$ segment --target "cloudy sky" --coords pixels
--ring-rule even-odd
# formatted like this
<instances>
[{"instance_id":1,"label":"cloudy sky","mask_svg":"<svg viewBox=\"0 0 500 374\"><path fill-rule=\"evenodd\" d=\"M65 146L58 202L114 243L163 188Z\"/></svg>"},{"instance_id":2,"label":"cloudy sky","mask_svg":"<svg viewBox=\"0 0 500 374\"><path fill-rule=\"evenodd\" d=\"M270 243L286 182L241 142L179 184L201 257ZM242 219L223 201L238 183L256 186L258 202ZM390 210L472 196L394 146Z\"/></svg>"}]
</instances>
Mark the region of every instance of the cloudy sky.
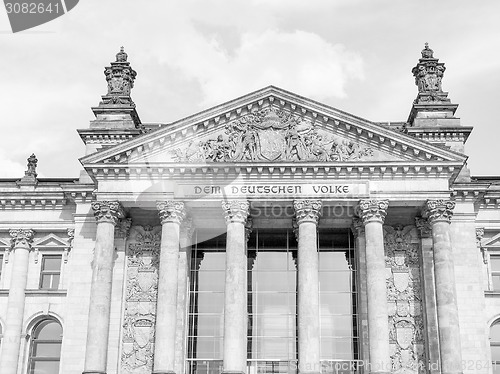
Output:
<instances>
[{"instance_id":1,"label":"cloudy sky","mask_svg":"<svg viewBox=\"0 0 500 374\"><path fill-rule=\"evenodd\" d=\"M83 0L69 13L45 25L12 35L5 11L0 11L0 177L22 177L28 155L34 152L39 160L39 174L45 177L78 177L80 168L78 158L84 155L84 147L75 129L86 128L93 117L90 107L97 105L106 88L103 71L123 44L138 75L132 95L142 122L170 122L271 84L374 121L406 121L417 90L410 70L417 62L425 42L429 42L435 56L447 65L442 86L453 102L460 105L456 115L461 118L463 125L475 127L466 147L472 175L500 175L500 125L496 111L500 104L500 1L424 0L185 0L179 1Z\"/></svg>"}]
</instances>

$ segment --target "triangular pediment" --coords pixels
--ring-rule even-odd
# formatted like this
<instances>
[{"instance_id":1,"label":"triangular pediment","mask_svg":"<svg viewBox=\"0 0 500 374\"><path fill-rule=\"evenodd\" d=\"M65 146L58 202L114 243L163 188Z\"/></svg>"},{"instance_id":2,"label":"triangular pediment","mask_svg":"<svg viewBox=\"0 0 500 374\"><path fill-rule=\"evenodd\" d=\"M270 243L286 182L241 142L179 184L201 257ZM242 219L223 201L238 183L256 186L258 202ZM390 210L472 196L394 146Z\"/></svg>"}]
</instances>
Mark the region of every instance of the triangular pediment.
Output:
<instances>
[{"instance_id":1,"label":"triangular pediment","mask_svg":"<svg viewBox=\"0 0 500 374\"><path fill-rule=\"evenodd\" d=\"M397 131L274 87L269 87L178 121L146 134L81 159L82 165L90 171L100 168L128 167L132 168L147 165L161 166L166 168L178 165L193 167L212 165L285 164L341 164L348 163L352 164L361 163L365 165L395 163L413 165L438 164L442 165L453 164L457 167L465 162L466 157L459 153L436 146Z\"/></svg>"}]
</instances>

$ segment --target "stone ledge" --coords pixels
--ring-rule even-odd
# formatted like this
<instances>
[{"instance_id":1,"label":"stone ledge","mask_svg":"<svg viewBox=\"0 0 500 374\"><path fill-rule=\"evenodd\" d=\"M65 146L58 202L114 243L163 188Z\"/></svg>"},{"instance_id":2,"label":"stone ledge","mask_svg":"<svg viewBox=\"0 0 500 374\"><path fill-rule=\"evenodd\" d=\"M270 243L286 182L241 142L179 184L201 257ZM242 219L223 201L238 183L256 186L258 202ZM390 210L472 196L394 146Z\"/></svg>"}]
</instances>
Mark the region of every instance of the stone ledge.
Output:
<instances>
[{"instance_id":1,"label":"stone ledge","mask_svg":"<svg viewBox=\"0 0 500 374\"><path fill-rule=\"evenodd\" d=\"M492 297L496 297L500 298L500 290L496 291L484 291L485 296Z\"/></svg>"},{"instance_id":2,"label":"stone ledge","mask_svg":"<svg viewBox=\"0 0 500 374\"><path fill-rule=\"evenodd\" d=\"M27 289L25 292L26 295L32 295L53 296L65 296L67 295L67 291L66 289L62 290L51 290L31 289ZM8 296L10 290L6 289L0 289L0 296L4 295Z\"/></svg>"}]
</instances>

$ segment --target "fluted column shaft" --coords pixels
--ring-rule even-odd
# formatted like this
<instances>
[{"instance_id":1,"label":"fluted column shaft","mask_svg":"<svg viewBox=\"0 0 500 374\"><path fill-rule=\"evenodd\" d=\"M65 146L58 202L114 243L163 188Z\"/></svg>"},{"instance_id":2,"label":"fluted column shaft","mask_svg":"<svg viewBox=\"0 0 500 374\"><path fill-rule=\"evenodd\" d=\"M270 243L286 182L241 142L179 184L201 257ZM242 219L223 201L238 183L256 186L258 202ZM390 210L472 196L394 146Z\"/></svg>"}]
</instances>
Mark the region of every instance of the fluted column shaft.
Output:
<instances>
[{"instance_id":1,"label":"fluted column shaft","mask_svg":"<svg viewBox=\"0 0 500 374\"><path fill-rule=\"evenodd\" d=\"M153 372L155 374L160 374L175 373L175 351L177 308L178 276L179 253L180 241L180 225L185 217L184 203L175 201L157 202L157 207L162 225L162 232L159 271L157 304Z\"/></svg>"},{"instance_id":2,"label":"fluted column shaft","mask_svg":"<svg viewBox=\"0 0 500 374\"><path fill-rule=\"evenodd\" d=\"M97 223L96 240L92 264L92 272L90 302L87 332L87 338L84 369L84 374L105 374L106 372L110 316L112 284L113 263L114 257L114 237L115 227L119 219L124 217L123 209L118 201L100 201L91 203Z\"/></svg>"},{"instance_id":3,"label":"fluted column shaft","mask_svg":"<svg viewBox=\"0 0 500 374\"><path fill-rule=\"evenodd\" d=\"M296 221L298 228L298 283L297 287L298 297L298 356L299 362L298 364L299 372L304 373L317 373L321 372L320 361L319 287L317 235L317 226L321 211L322 203L318 200L295 200L294 206Z\"/></svg>"},{"instance_id":4,"label":"fluted column shaft","mask_svg":"<svg viewBox=\"0 0 500 374\"><path fill-rule=\"evenodd\" d=\"M356 209L357 214L361 219L365 229L365 241L366 255L368 320L369 352L370 362L369 371L372 373L386 373L390 372L391 368L387 303L387 295L385 269L384 238L383 233L383 226L388 206L388 200L361 200Z\"/></svg>"},{"instance_id":5,"label":"fluted column shaft","mask_svg":"<svg viewBox=\"0 0 500 374\"><path fill-rule=\"evenodd\" d=\"M453 253L450 234L450 221L452 216L455 203L451 201L441 200L428 200L422 212L422 216L427 219L431 226L433 243L434 259L435 282L437 309L440 349L441 367L441 372L445 374L458 373L462 372L462 363L459 321L455 283Z\"/></svg>"},{"instance_id":6,"label":"fluted column shaft","mask_svg":"<svg viewBox=\"0 0 500 374\"><path fill-rule=\"evenodd\" d=\"M247 306L247 260L245 226L249 213L249 201L235 200L221 202L227 227L226 250L224 317L223 373L246 373L247 362L247 323L248 319Z\"/></svg>"},{"instance_id":7,"label":"fluted column shaft","mask_svg":"<svg viewBox=\"0 0 500 374\"><path fill-rule=\"evenodd\" d=\"M29 258L29 254L34 234L32 230L19 229L17 230L10 230L13 254L12 269L7 306L7 313L5 323L5 330L2 342L2 350L0 358L0 366L2 374L17 374L18 365L20 350L25 304L25 292L27 281Z\"/></svg>"},{"instance_id":8,"label":"fluted column shaft","mask_svg":"<svg viewBox=\"0 0 500 374\"><path fill-rule=\"evenodd\" d=\"M188 279L190 270L191 256L192 236L194 232L194 226L191 218L186 218L182 224L180 230L180 250L179 255L178 278L177 314L177 326L179 327L176 332L176 349L178 354L175 358L177 373L184 373L186 365L186 338L187 330L186 326L188 302Z\"/></svg>"}]
</instances>

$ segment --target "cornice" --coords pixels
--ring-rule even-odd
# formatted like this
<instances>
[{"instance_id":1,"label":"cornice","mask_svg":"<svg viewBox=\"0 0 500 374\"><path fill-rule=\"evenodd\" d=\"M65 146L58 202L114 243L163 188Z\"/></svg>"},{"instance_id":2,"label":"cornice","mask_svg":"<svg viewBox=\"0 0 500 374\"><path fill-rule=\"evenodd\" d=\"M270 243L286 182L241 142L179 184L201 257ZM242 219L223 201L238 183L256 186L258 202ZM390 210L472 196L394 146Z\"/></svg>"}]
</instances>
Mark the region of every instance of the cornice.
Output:
<instances>
[{"instance_id":1,"label":"cornice","mask_svg":"<svg viewBox=\"0 0 500 374\"><path fill-rule=\"evenodd\" d=\"M437 161L453 160L465 162L466 156L457 152L437 147L414 137L341 111L337 109L271 86L202 112L175 122L171 124L112 147L81 158L81 163L85 166L96 163L100 163L108 159L114 162L127 162L134 152L149 151L188 137L201 134L206 134L241 116L270 106L307 119L325 129L331 129L340 134L356 140L362 139L378 149L390 152L408 160Z\"/></svg>"},{"instance_id":2,"label":"cornice","mask_svg":"<svg viewBox=\"0 0 500 374\"><path fill-rule=\"evenodd\" d=\"M442 126L437 127L409 127L405 130L407 134L415 137L421 140L433 142L458 141L465 143L474 128L471 126L452 127Z\"/></svg>"},{"instance_id":3,"label":"cornice","mask_svg":"<svg viewBox=\"0 0 500 374\"><path fill-rule=\"evenodd\" d=\"M59 209L71 202L83 202L94 199L93 193L96 187L92 184L62 183L50 186L50 188L44 188L40 186L29 190L20 188L6 188L0 191L0 209L37 209Z\"/></svg>"},{"instance_id":4,"label":"cornice","mask_svg":"<svg viewBox=\"0 0 500 374\"><path fill-rule=\"evenodd\" d=\"M138 129L78 129L77 131L80 136L82 140L85 144L109 144L113 145L122 143L126 141L134 138L145 132Z\"/></svg>"},{"instance_id":5,"label":"cornice","mask_svg":"<svg viewBox=\"0 0 500 374\"><path fill-rule=\"evenodd\" d=\"M392 178L441 177L451 179L455 179L462 167L462 162L411 162L397 161L395 162L359 162L349 163L345 162L337 163L223 163L198 164L166 163L158 164L146 163L130 165L118 164L96 164L86 167L87 172L97 180L116 179L162 179L166 177L177 177L181 179L196 177L214 176L229 177L243 174L252 177L259 178L264 177L299 178L334 177L363 178L370 177Z\"/></svg>"}]
</instances>

